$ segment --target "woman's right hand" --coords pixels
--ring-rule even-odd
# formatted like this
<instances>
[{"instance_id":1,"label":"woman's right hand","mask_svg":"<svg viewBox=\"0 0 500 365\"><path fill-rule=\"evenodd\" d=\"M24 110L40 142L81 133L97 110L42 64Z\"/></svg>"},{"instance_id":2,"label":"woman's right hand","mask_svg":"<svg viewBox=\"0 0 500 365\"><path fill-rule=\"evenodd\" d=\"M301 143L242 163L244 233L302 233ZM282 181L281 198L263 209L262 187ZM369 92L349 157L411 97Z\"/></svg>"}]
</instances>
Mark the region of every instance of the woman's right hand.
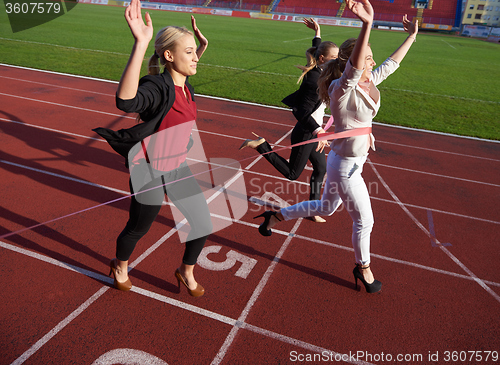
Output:
<instances>
[{"instance_id":1,"label":"woman's right hand","mask_svg":"<svg viewBox=\"0 0 500 365\"><path fill-rule=\"evenodd\" d=\"M153 27L151 18L148 12L145 15L146 25L143 20L141 13L141 5L140 0L131 0L130 4L125 11L125 17L135 39L135 43L130 56L129 61L126 66L119 83L117 92L117 96L122 99L127 100L134 98L137 93L141 70L141 68L149 43L153 36Z\"/></svg>"},{"instance_id":2,"label":"woman's right hand","mask_svg":"<svg viewBox=\"0 0 500 365\"><path fill-rule=\"evenodd\" d=\"M152 21L150 15L146 11L145 17L146 23L142 20L141 9L141 5L140 0L131 0L131 2L125 11L125 17L131 31L137 43L138 42L144 42L149 43L153 36L153 28Z\"/></svg>"},{"instance_id":3,"label":"woman's right hand","mask_svg":"<svg viewBox=\"0 0 500 365\"><path fill-rule=\"evenodd\" d=\"M373 8L368 0L346 0L347 7L364 23L369 23L369 24L373 23L374 12Z\"/></svg>"}]
</instances>

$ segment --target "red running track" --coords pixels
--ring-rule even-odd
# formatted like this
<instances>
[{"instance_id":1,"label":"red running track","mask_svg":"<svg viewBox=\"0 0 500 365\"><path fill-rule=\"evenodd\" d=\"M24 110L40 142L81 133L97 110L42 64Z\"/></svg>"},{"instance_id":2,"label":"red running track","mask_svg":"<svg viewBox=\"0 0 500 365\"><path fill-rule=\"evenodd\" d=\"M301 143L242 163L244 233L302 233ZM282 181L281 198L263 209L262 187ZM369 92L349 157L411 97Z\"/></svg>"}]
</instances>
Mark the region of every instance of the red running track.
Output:
<instances>
[{"instance_id":1,"label":"red running track","mask_svg":"<svg viewBox=\"0 0 500 365\"><path fill-rule=\"evenodd\" d=\"M120 128L133 124L133 116L120 113L114 105L115 83L0 65L0 107L2 185L0 215L0 267L3 292L0 304L0 364L330 364L353 363L396 364L499 364L500 340L499 311L500 307L499 238L500 143L376 125L377 148L365 166L364 177L370 189L376 222L372 236L373 270L384 285L381 294L372 295L354 290L350 218L343 208L321 224L305 220L283 222L269 239L258 235L253 216L265 209L261 204L290 204L306 199L308 170L294 183L280 177L271 166L251 149L237 151L241 142L255 132L284 147L295 120L287 110L198 96L198 130L206 158L231 158L241 162L240 185L244 182L246 214L210 236L195 276L206 289L205 297L193 298L178 288L173 274L183 253L170 208L166 206L131 258L133 290L127 293L116 291L107 275L109 260L114 257L115 239L127 220L128 198L74 215L62 217L127 195L128 175L121 158L90 130L97 126ZM19 234L5 235L38 225ZM238 206L229 204L234 216Z\"/></svg>"}]
</instances>

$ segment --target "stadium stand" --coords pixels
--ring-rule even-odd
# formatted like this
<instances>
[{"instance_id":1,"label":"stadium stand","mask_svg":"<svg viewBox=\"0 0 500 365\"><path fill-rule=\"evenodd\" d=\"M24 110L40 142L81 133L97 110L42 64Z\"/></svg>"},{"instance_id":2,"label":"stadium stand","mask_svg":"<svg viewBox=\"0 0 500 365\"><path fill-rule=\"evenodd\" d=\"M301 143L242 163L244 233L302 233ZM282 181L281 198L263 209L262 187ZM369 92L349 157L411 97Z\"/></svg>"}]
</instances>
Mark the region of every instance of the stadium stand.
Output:
<instances>
[{"instance_id":1,"label":"stadium stand","mask_svg":"<svg viewBox=\"0 0 500 365\"><path fill-rule=\"evenodd\" d=\"M423 22L431 24L435 24L452 25L458 26L455 21L457 11L458 12L462 13L458 1L462 0L430 0L427 8L423 10Z\"/></svg>"},{"instance_id":2,"label":"stadium stand","mask_svg":"<svg viewBox=\"0 0 500 365\"><path fill-rule=\"evenodd\" d=\"M341 8L342 3L334 1L328 0L317 0L313 2L305 2L302 0L280 0L276 7L275 6L274 12L279 13L286 13L301 14L317 16L325 16L336 17L340 8Z\"/></svg>"},{"instance_id":3,"label":"stadium stand","mask_svg":"<svg viewBox=\"0 0 500 365\"><path fill-rule=\"evenodd\" d=\"M407 14L410 19L418 17L420 24L425 23L451 25L455 22L457 7L457 0L370 0L375 12L375 21L400 23L404 14ZM336 2L329 0L318 0L314 1L314 8L304 7L304 0L281 0L277 6L274 12L292 13L355 18L354 14L345 8L345 2Z\"/></svg>"},{"instance_id":4,"label":"stadium stand","mask_svg":"<svg viewBox=\"0 0 500 365\"><path fill-rule=\"evenodd\" d=\"M231 9L235 10L271 12L275 13L333 17L356 18L353 13L346 9L344 0L317 0L313 1L295 0L213 0L149 0L156 2L177 4L181 5ZM384 23L401 23L402 16L406 13L410 19L417 18L420 24L426 23L431 24L457 26L457 12L460 11L458 0L370 0L375 11L375 22Z\"/></svg>"},{"instance_id":5,"label":"stadium stand","mask_svg":"<svg viewBox=\"0 0 500 365\"><path fill-rule=\"evenodd\" d=\"M260 11L264 8L267 9L271 5L272 1L270 0L256 0L248 1L244 0L240 1L232 0L234 1L218 0L203 0L203 6L213 7L218 8L223 8L237 10Z\"/></svg>"},{"instance_id":6,"label":"stadium stand","mask_svg":"<svg viewBox=\"0 0 500 365\"><path fill-rule=\"evenodd\" d=\"M197 6L203 6L203 2L204 4L205 0L150 0L150 2L160 3L164 3L180 5Z\"/></svg>"}]
</instances>

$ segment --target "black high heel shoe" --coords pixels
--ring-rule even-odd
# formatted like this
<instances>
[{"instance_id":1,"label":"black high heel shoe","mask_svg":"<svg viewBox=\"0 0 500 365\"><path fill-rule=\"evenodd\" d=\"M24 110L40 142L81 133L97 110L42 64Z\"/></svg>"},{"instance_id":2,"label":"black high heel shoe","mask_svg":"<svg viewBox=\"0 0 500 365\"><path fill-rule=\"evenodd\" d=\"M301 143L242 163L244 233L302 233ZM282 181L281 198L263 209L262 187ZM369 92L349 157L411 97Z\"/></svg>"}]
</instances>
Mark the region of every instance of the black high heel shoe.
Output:
<instances>
[{"instance_id":1,"label":"black high heel shoe","mask_svg":"<svg viewBox=\"0 0 500 365\"><path fill-rule=\"evenodd\" d=\"M265 219L263 223L259 226L259 233L264 236L270 236L272 235L272 231L271 229L267 229L267 227L271 218L271 216L275 216L275 217L278 221L282 221L277 217L277 213L274 211L267 211L253 218L255 219L260 217L264 217Z\"/></svg>"},{"instance_id":2,"label":"black high heel shoe","mask_svg":"<svg viewBox=\"0 0 500 365\"><path fill-rule=\"evenodd\" d=\"M354 268L353 270L353 274L355 279L355 289L359 291L357 284L357 280L359 279L363 284L367 293L376 293L380 291L382 287L382 283L380 281L376 280L375 280L371 283L367 283L360 271L360 269L365 269L369 268L369 266L365 267L360 267L362 266L357 264Z\"/></svg>"}]
</instances>

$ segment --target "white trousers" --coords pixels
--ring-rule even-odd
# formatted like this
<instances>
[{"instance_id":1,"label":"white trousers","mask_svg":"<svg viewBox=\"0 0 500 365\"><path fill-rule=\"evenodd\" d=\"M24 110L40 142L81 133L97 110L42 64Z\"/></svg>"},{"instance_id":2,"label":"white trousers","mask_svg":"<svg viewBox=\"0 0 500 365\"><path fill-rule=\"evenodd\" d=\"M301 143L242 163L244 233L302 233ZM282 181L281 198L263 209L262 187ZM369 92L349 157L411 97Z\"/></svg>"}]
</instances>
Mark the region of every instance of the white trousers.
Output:
<instances>
[{"instance_id":1,"label":"white trousers","mask_svg":"<svg viewBox=\"0 0 500 365\"><path fill-rule=\"evenodd\" d=\"M328 216L333 214L343 202L353 221L352 243L355 253L356 262L363 265L370 264L370 236L374 222L369 193L362 175L363 166L368 156L354 157L343 157L332 151L328 154L327 165L327 176L321 200L309 201L305 201L280 210L285 220L296 219L302 217L317 216Z\"/></svg>"}]
</instances>

